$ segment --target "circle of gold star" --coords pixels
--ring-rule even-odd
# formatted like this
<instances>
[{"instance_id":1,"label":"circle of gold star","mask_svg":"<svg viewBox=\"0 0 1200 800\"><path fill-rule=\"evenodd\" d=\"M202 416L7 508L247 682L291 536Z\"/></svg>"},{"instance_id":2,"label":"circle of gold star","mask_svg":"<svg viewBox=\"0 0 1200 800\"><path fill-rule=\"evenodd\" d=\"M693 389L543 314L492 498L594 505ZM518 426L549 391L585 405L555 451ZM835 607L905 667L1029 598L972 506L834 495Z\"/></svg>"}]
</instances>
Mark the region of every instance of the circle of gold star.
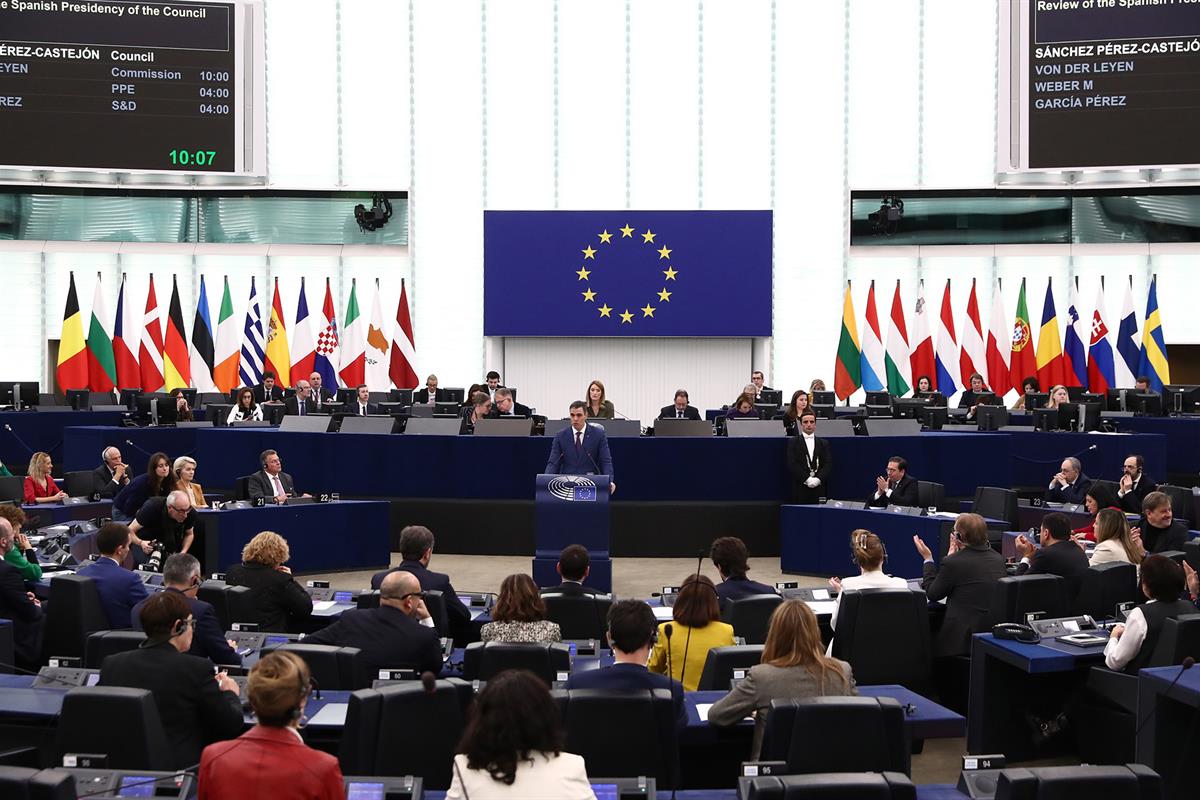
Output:
<instances>
[{"instance_id":1,"label":"circle of gold star","mask_svg":"<svg viewBox=\"0 0 1200 800\"><path fill-rule=\"evenodd\" d=\"M637 236L641 237L640 244L649 246L659 255L655 262L667 261L666 270L659 270L664 276L664 284L668 281L676 282L679 271L671 264L671 256L674 251L663 242L656 240L659 235L648 228L640 232L627 222L613 233L606 228L596 234L598 240L580 249L584 261L592 261L592 270L583 265L576 271L577 281L587 282L580 294L583 303L591 303L601 318L613 320L617 325L633 325L635 319L653 319L660 307L647 303L641 307L635 307L632 311L627 306L622 312L602 301L596 305L599 294L590 287L590 276L603 266L596 256L602 252L605 245L612 246L626 238L637 244ZM669 291L665 284L653 303L670 303L675 288Z\"/></svg>"}]
</instances>

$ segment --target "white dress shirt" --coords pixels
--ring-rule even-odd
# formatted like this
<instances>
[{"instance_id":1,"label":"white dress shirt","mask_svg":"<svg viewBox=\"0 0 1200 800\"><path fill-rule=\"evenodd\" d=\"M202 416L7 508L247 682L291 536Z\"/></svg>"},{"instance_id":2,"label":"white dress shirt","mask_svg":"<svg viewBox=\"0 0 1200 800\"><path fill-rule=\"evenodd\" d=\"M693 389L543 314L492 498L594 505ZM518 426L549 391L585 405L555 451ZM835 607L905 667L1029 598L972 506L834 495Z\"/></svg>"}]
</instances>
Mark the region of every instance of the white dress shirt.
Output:
<instances>
[{"instance_id":1,"label":"white dress shirt","mask_svg":"<svg viewBox=\"0 0 1200 800\"><path fill-rule=\"evenodd\" d=\"M843 579L841 583L841 590L835 602L835 607L831 616L830 627L836 632L836 624L841 600L847 590L855 590L877 588L908 588L908 582L904 578L886 575L882 570L864 571L859 575ZM831 641L828 652L831 652L832 644Z\"/></svg>"},{"instance_id":2,"label":"white dress shirt","mask_svg":"<svg viewBox=\"0 0 1200 800\"><path fill-rule=\"evenodd\" d=\"M1104 649L1105 663L1108 668L1115 671L1123 670L1126 665L1136 657L1145 639L1148 629L1147 623L1140 607L1135 607L1128 614L1123 634L1118 638L1110 637ZM1158 601L1150 600L1147 605Z\"/></svg>"}]
</instances>

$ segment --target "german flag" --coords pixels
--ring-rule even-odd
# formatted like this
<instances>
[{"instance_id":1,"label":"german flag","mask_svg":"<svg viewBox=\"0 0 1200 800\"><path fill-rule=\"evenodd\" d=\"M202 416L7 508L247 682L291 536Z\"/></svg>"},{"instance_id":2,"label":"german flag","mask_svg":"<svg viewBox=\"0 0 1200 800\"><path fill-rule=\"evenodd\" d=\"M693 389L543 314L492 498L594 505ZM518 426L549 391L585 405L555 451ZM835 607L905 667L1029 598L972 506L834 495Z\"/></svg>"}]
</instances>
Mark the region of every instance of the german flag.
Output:
<instances>
[{"instance_id":1,"label":"german flag","mask_svg":"<svg viewBox=\"0 0 1200 800\"><path fill-rule=\"evenodd\" d=\"M164 340L163 371L165 388L168 392L178 388L185 388L191 386L191 378L188 347L181 307L176 276L174 276Z\"/></svg>"},{"instance_id":2,"label":"german flag","mask_svg":"<svg viewBox=\"0 0 1200 800\"><path fill-rule=\"evenodd\" d=\"M63 391L70 389L87 389L89 380L87 353L73 272L71 272L69 289L64 314L58 354L56 375L59 387Z\"/></svg>"}]
</instances>

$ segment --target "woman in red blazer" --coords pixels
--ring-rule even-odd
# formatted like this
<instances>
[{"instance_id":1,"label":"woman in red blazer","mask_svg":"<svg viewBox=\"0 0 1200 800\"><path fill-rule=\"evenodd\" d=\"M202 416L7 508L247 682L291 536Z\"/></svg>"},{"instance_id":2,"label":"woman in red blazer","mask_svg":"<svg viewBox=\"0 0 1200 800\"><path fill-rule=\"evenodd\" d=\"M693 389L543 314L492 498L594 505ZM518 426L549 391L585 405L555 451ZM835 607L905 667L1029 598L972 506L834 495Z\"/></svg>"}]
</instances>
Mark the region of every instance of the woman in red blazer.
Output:
<instances>
[{"instance_id":1,"label":"woman in red blazer","mask_svg":"<svg viewBox=\"0 0 1200 800\"><path fill-rule=\"evenodd\" d=\"M37 452L32 456L24 483L24 504L59 502L67 497L66 491L60 491L51 475L52 465L51 457L46 452Z\"/></svg>"},{"instance_id":2,"label":"woman in red blazer","mask_svg":"<svg viewBox=\"0 0 1200 800\"><path fill-rule=\"evenodd\" d=\"M259 723L237 739L215 743L203 749L199 772L199 800L216 800L235 797L269 797L273 800L344 800L346 791L337 758L305 746L298 730L311 686L310 672L304 661L291 652L275 652L261 658L248 674L247 695Z\"/></svg>"}]
</instances>

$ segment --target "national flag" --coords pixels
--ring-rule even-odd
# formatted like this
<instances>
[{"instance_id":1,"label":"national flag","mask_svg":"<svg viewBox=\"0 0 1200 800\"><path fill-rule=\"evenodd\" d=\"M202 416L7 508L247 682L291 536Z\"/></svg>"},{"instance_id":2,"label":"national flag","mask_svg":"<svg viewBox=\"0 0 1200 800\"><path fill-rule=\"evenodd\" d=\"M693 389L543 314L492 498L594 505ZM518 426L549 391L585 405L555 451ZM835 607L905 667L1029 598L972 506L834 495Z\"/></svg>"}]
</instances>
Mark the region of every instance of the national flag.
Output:
<instances>
[{"instance_id":1,"label":"national flag","mask_svg":"<svg viewBox=\"0 0 1200 800\"><path fill-rule=\"evenodd\" d=\"M1044 302L1041 326L1038 337L1038 343L1036 352L1037 376L1042 387L1048 391L1054 386L1064 384L1065 376L1059 330L1052 289L1052 279L1048 279L1046 294Z\"/></svg>"},{"instance_id":2,"label":"national flag","mask_svg":"<svg viewBox=\"0 0 1200 800\"><path fill-rule=\"evenodd\" d=\"M106 327L106 321L108 317L103 295L101 274L97 273L91 316L87 340L87 352L89 387L94 392L111 392L116 384L116 367L112 344L112 337Z\"/></svg>"},{"instance_id":3,"label":"national flag","mask_svg":"<svg viewBox=\"0 0 1200 800\"><path fill-rule=\"evenodd\" d=\"M1147 303L1143 333L1143 342L1139 373L1149 378L1150 389L1155 392L1161 392L1164 384L1170 384L1169 366L1157 295L1155 274L1152 278L1148 293Z\"/></svg>"},{"instance_id":4,"label":"national flag","mask_svg":"<svg viewBox=\"0 0 1200 800\"><path fill-rule=\"evenodd\" d=\"M63 390L88 388L88 358L73 273L71 271L68 294L65 306L59 345L56 375L59 388Z\"/></svg>"},{"instance_id":5,"label":"national flag","mask_svg":"<svg viewBox=\"0 0 1200 800\"><path fill-rule=\"evenodd\" d=\"M886 342L885 365L887 391L894 396L902 396L908 393L911 387L910 358L908 339L900 292L900 282L898 278L890 311L890 324Z\"/></svg>"},{"instance_id":6,"label":"national flag","mask_svg":"<svg viewBox=\"0 0 1200 800\"><path fill-rule=\"evenodd\" d=\"M291 367L293 383L303 380L307 380L313 371L316 349L313 336L312 321L307 307L305 280L302 276L291 346L293 361Z\"/></svg>"},{"instance_id":7,"label":"national flag","mask_svg":"<svg viewBox=\"0 0 1200 800\"><path fill-rule=\"evenodd\" d=\"M192 377L194 387L201 392L216 392L214 373L215 347L209 304L207 298L205 278L202 274L196 312L193 323L191 342L191 351L193 371Z\"/></svg>"},{"instance_id":8,"label":"national flag","mask_svg":"<svg viewBox=\"0 0 1200 800\"><path fill-rule=\"evenodd\" d=\"M959 355L959 372L963 387L969 387L971 375L977 373L983 377L984 385L988 386L986 355L976 289L976 282L973 278L964 320L961 338L961 349Z\"/></svg>"},{"instance_id":9,"label":"national flag","mask_svg":"<svg viewBox=\"0 0 1200 800\"><path fill-rule=\"evenodd\" d=\"M291 387L291 362L286 328L285 317L283 313L278 278L275 278L273 295L266 335L264 371L272 371L275 375L277 384L286 388Z\"/></svg>"},{"instance_id":10,"label":"national flag","mask_svg":"<svg viewBox=\"0 0 1200 800\"><path fill-rule=\"evenodd\" d=\"M910 358L912 384L915 389L921 376L929 378L931 388L935 388L934 384L936 371L933 341L929 322L928 307L925 299L923 279L919 283L918 294L914 314L912 342L913 346Z\"/></svg>"},{"instance_id":11,"label":"national flag","mask_svg":"<svg viewBox=\"0 0 1200 800\"><path fill-rule=\"evenodd\" d=\"M242 386L258 386L262 380L263 365L265 360L265 345L261 315L256 290L255 279L253 275L244 325L239 367L239 374Z\"/></svg>"},{"instance_id":12,"label":"national flag","mask_svg":"<svg viewBox=\"0 0 1200 800\"><path fill-rule=\"evenodd\" d=\"M1092 392L1103 393L1116 386L1113 353L1109 338L1109 332L1103 317L1103 310L1105 306L1103 277L1098 292L1090 332L1087 369L1089 387Z\"/></svg>"},{"instance_id":13,"label":"national flag","mask_svg":"<svg viewBox=\"0 0 1200 800\"><path fill-rule=\"evenodd\" d=\"M352 280L351 294L345 318L345 324L341 344L341 360L339 375L342 384L348 387L355 387L365 382L365 341L364 322L361 317L356 295L356 280Z\"/></svg>"},{"instance_id":14,"label":"national flag","mask_svg":"<svg viewBox=\"0 0 1200 800\"><path fill-rule=\"evenodd\" d=\"M164 384L167 391L191 386L191 374L188 351L188 346L178 290L177 276L174 277L165 330L163 356L163 372Z\"/></svg>"},{"instance_id":15,"label":"national flag","mask_svg":"<svg viewBox=\"0 0 1200 800\"><path fill-rule=\"evenodd\" d=\"M117 386L121 388L140 388L140 375L138 362L134 354L137 345L134 333L137 329L132 306L126 299L126 276L122 275L114 324L113 347L117 376Z\"/></svg>"},{"instance_id":16,"label":"national flag","mask_svg":"<svg viewBox=\"0 0 1200 800\"><path fill-rule=\"evenodd\" d=\"M391 346L390 335L385 329L385 323L382 310L378 278L376 281L376 288L370 321L367 330L365 353L365 384L380 391L390 388L390 380L388 372L390 359L389 352Z\"/></svg>"},{"instance_id":17,"label":"national flag","mask_svg":"<svg viewBox=\"0 0 1200 800\"><path fill-rule=\"evenodd\" d=\"M852 300L851 285L849 280L844 294L843 317L836 358L834 383L836 396L840 399L845 400L858 389L861 383L860 349Z\"/></svg>"},{"instance_id":18,"label":"national flag","mask_svg":"<svg viewBox=\"0 0 1200 800\"><path fill-rule=\"evenodd\" d=\"M317 337L313 370L322 376L322 386L332 391L339 386L336 367L338 363L340 346L335 311L331 293L330 280L326 278L326 291L321 315L318 319L319 332Z\"/></svg>"},{"instance_id":19,"label":"national flag","mask_svg":"<svg viewBox=\"0 0 1200 800\"><path fill-rule=\"evenodd\" d=\"M867 391L882 391L886 389L886 377L882 339L876 308L874 282L872 281L869 289L865 312L865 327L862 341L861 366L862 386Z\"/></svg>"},{"instance_id":20,"label":"national flag","mask_svg":"<svg viewBox=\"0 0 1200 800\"><path fill-rule=\"evenodd\" d=\"M985 353L985 360L987 365L988 385L992 392L1002 398L1013 387L1010 377L1010 364L1012 340L1012 333L1004 313L1003 298L1000 281L996 281L990 313L990 321Z\"/></svg>"},{"instance_id":21,"label":"national flag","mask_svg":"<svg viewBox=\"0 0 1200 800\"><path fill-rule=\"evenodd\" d=\"M1037 362L1026 298L1026 280L1022 278L1015 318L1011 336L1010 383L1019 393L1023 393L1025 379L1037 376Z\"/></svg>"},{"instance_id":22,"label":"national flag","mask_svg":"<svg viewBox=\"0 0 1200 800\"><path fill-rule=\"evenodd\" d=\"M240 358L240 335L236 325L228 279L225 275L222 299L218 316L214 354L213 379L217 389L226 395L238 386L238 373Z\"/></svg>"},{"instance_id":23,"label":"national flag","mask_svg":"<svg viewBox=\"0 0 1200 800\"><path fill-rule=\"evenodd\" d=\"M415 368L416 359L415 344L404 279L402 279L400 296L396 314L396 325L393 331L389 376L395 387L403 389L416 387L419 381Z\"/></svg>"},{"instance_id":24,"label":"national flag","mask_svg":"<svg viewBox=\"0 0 1200 800\"><path fill-rule=\"evenodd\" d=\"M160 392L164 387L163 369L163 351L164 347L162 330L154 286L153 274L149 279L149 284L143 320L142 334L140 339L138 360L141 380L140 387L145 393Z\"/></svg>"},{"instance_id":25,"label":"national flag","mask_svg":"<svg viewBox=\"0 0 1200 800\"><path fill-rule=\"evenodd\" d=\"M1141 358L1141 343L1132 292L1132 275L1126 286L1116 342L1117 355L1114 361L1114 367L1116 386L1122 388L1132 388L1139 373Z\"/></svg>"},{"instance_id":26,"label":"national flag","mask_svg":"<svg viewBox=\"0 0 1200 800\"><path fill-rule=\"evenodd\" d=\"M1083 341L1084 337L1084 324L1080 317L1078 291L1078 277L1070 285L1068 316L1063 349L1064 374L1067 386L1088 387L1088 379Z\"/></svg>"},{"instance_id":27,"label":"national flag","mask_svg":"<svg viewBox=\"0 0 1200 800\"><path fill-rule=\"evenodd\" d=\"M944 291L940 312L935 360L935 389L948 398L957 392L958 388L953 376L953 371L958 358L958 344L955 338L951 299L951 284L948 278Z\"/></svg>"}]
</instances>

